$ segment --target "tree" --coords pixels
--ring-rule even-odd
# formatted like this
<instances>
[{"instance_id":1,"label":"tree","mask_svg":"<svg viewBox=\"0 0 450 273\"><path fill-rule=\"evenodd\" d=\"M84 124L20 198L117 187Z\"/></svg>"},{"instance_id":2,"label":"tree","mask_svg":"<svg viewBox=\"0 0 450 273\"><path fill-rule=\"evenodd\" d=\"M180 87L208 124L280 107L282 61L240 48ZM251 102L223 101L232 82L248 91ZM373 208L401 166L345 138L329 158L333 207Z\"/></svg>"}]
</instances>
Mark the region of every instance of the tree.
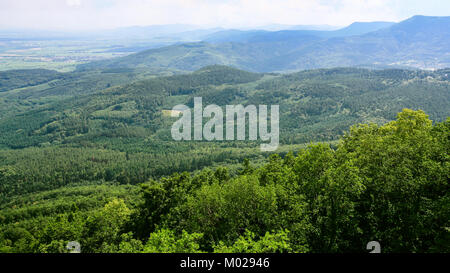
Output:
<instances>
[{"instance_id":1,"label":"tree","mask_svg":"<svg viewBox=\"0 0 450 273\"><path fill-rule=\"evenodd\" d=\"M144 248L144 253L199 253L199 246L198 241L204 236L200 233L194 233L190 234L183 230L180 236L176 236L173 231L166 229L161 229L151 234L149 239L146 244Z\"/></svg>"},{"instance_id":2,"label":"tree","mask_svg":"<svg viewBox=\"0 0 450 273\"><path fill-rule=\"evenodd\" d=\"M257 240L255 234L247 230L244 235L240 236L236 242L230 246L225 245L223 242L219 242L219 244L214 247L214 252L217 253L287 253L292 251L290 244L288 235L289 231L282 231L274 233L266 232L266 234Z\"/></svg>"}]
</instances>

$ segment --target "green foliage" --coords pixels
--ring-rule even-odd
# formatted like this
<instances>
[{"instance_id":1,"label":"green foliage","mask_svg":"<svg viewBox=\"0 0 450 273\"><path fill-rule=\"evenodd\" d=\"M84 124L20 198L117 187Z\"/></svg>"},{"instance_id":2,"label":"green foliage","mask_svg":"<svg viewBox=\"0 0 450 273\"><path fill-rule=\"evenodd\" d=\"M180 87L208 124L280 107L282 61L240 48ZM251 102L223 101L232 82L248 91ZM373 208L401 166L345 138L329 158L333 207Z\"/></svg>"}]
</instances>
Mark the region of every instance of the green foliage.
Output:
<instances>
[{"instance_id":1,"label":"green foliage","mask_svg":"<svg viewBox=\"0 0 450 273\"><path fill-rule=\"evenodd\" d=\"M68 145L78 147L98 145L128 151L154 144L151 148L156 149L170 140L170 128L174 120L161 113L180 103L191 105L194 95L203 97L205 105L212 103L222 106L229 104L280 104L281 142L285 144L307 143L311 141L335 141L351 124L372 122L382 124L394 119L396 114L404 108L425 110L434 120L442 121L449 115L449 85L445 70L433 72L398 70L375 71L362 69L323 69L283 75L271 75L257 74L221 66L211 66L190 74L158 77L137 81L132 78L120 79L99 77L100 86L84 87L80 81L89 81L97 72L89 76L82 73L67 75L67 83L58 90L54 88L38 90L30 89L0 94L0 106L9 111L0 111L0 131L0 146L17 149L33 146L51 146ZM73 94L74 86L85 91ZM106 82L112 86L107 89Z\"/></svg>"},{"instance_id":2,"label":"green foliage","mask_svg":"<svg viewBox=\"0 0 450 273\"><path fill-rule=\"evenodd\" d=\"M314 70L282 75L269 75L257 74L221 66L211 66L190 74L165 77L157 77L128 83L142 76L135 74L130 78L123 74L92 72L67 73L55 82L53 87L36 86L0 94L0 107L6 107L0 114L0 202L4 202L17 195L55 189L75 184L87 184L107 182L126 184L137 184L176 172L195 171L207 166L234 164L246 158L252 159L268 155L258 152L258 142L179 142L175 146L170 136L170 127L174 120L163 115L162 111L180 103L190 104L194 96L203 96L205 103L228 104L280 104L281 144L294 145L317 141L336 141L350 125L361 122L383 124L395 118L395 114L405 107L425 110L435 121L443 121L449 114L449 85L446 70L433 72L398 70L371 70L347 68ZM89 87L81 83L97 77L101 84ZM73 96L73 86L86 90Z\"/></svg>"},{"instance_id":3,"label":"green foliage","mask_svg":"<svg viewBox=\"0 0 450 273\"><path fill-rule=\"evenodd\" d=\"M373 124L354 125L334 150L328 144L314 144L296 154L290 153L283 158L272 154L263 166L257 167L244 160L243 165L233 177L226 168L208 169L194 173L178 173L137 186L115 186L107 191L105 186L87 186L67 188L23 196L3 204L1 213L0 252L66 252L65 244L70 241L80 241L84 253L105 252L138 253L143 252L161 253L186 252L244 252L248 253L289 252L335 253L364 251L366 242L375 240L381 243L383 252L448 252L450 219L449 200L449 148L450 120L433 125L424 112L404 109L396 120L381 126ZM13 171L4 169L3 174L18 175Z\"/></svg>"},{"instance_id":4,"label":"green foliage","mask_svg":"<svg viewBox=\"0 0 450 273\"><path fill-rule=\"evenodd\" d=\"M264 167L252 170L247 161L240 176L231 180L203 182L200 187L183 186L183 198L175 198L176 202L159 219L172 219L168 222L163 220L159 224L175 229L201 233L200 248L207 251L242 252L272 251L315 252L361 252L369 241L378 240L382 243L384 252L427 252L446 251L445 242L448 238L448 168L448 121L434 126L423 112L405 109L396 120L383 126L371 125L358 125L352 128L335 150L324 144L313 145L299 153L295 158L292 154L283 159L273 155ZM290 232L281 236L266 234L268 230L284 230L289 228ZM275 242L289 242L289 246L280 250ZM157 198L156 192L143 199ZM170 179L178 180L176 175Z\"/></svg>"},{"instance_id":5,"label":"green foliage","mask_svg":"<svg viewBox=\"0 0 450 273\"><path fill-rule=\"evenodd\" d=\"M144 253L199 253L199 245L197 242L202 236L202 234L198 233L189 234L184 230L180 236L176 236L173 231L167 229L163 229L156 232L152 233L144 248Z\"/></svg>"},{"instance_id":6,"label":"green foliage","mask_svg":"<svg viewBox=\"0 0 450 273\"><path fill-rule=\"evenodd\" d=\"M126 205L123 200L119 200L115 199L107 204L97 213L87 218L84 224L83 234L80 243L82 245L85 252L107 252L111 249L111 245L120 245L124 238L121 234L126 223L128 222L132 212Z\"/></svg>"},{"instance_id":7,"label":"green foliage","mask_svg":"<svg viewBox=\"0 0 450 273\"><path fill-rule=\"evenodd\" d=\"M283 231L272 234L268 232L262 237L258 240L255 241L255 234L249 231L246 231L245 236L240 236L238 240L231 246L226 246L221 242L216 246L214 248L214 252L219 253L282 253L289 252L292 250L289 243L288 231Z\"/></svg>"},{"instance_id":8,"label":"green foliage","mask_svg":"<svg viewBox=\"0 0 450 273\"><path fill-rule=\"evenodd\" d=\"M441 210L440 206L448 200L448 178L449 170L448 143L438 141L449 134L448 121L433 128L432 123L424 112L406 109L398 115L397 120L380 127L363 125L353 127L349 134L345 137L339 149L346 160L350 158L358 169L363 182L367 189L363 192L356 208L363 233L362 238L377 237L381 241L387 243L385 247L386 251L399 252L423 252L435 243L423 238L445 238L449 232L445 230L450 218L447 210ZM448 128L436 134L435 129L444 127ZM443 216L438 220L437 215Z\"/></svg>"},{"instance_id":9,"label":"green foliage","mask_svg":"<svg viewBox=\"0 0 450 273\"><path fill-rule=\"evenodd\" d=\"M369 241L380 240L383 252L448 252L450 238L449 183L449 82L445 70L432 72L399 70L325 69L281 75L257 74L220 66L211 66L190 74L131 81L146 78L135 70L121 73L81 72L58 75L56 79L41 84L41 72L16 86L32 86L1 92L0 97L0 237L0 252L66 252L66 242L79 241L85 253L108 252L327 252L362 252ZM170 137L172 118L164 116L162 111L180 103L189 104L195 96L204 96L204 103L231 104L280 104L281 140L283 144L301 144L313 141L333 141L344 135L337 145L316 144L292 153L292 146L281 146L279 155L261 153L257 142L173 142ZM426 111L404 110L392 121L405 106ZM26 79L27 71L21 77L16 70L14 77ZM73 85L86 91L78 94ZM434 125L425 112L438 122ZM353 123L349 133L343 133ZM89 81L98 76L98 82Z\"/></svg>"},{"instance_id":10,"label":"green foliage","mask_svg":"<svg viewBox=\"0 0 450 273\"><path fill-rule=\"evenodd\" d=\"M18 70L0 71L0 92L2 92L24 87L37 85L57 79L62 77L62 74L55 71L43 69L34 69L30 70Z\"/></svg>"}]
</instances>

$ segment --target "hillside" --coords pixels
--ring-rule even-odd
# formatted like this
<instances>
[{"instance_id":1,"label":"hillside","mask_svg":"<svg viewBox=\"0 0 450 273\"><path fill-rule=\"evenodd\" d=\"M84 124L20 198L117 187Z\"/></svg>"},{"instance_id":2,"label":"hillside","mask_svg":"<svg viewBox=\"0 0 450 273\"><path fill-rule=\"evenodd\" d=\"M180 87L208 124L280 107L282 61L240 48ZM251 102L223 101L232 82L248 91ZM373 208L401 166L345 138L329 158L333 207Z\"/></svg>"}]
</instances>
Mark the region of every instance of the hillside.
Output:
<instances>
[{"instance_id":1,"label":"hillside","mask_svg":"<svg viewBox=\"0 0 450 273\"><path fill-rule=\"evenodd\" d=\"M439 252L448 249L448 211L447 158L450 106L450 71L373 70L350 68L319 69L287 74L255 73L224 66L206 66L192 73L162 76L140 69L117 69L64 73L30 70L6 72L8 87L0 95L0 245L0 252L65 252L66 242L76 240L82 244L84 253L109 252L345 252L360 252L362 245L372 238L382 238L385 252ZM192 105L194 97L202 97L204 106L208 104L280 105L280 148L274 153L260 152L260 141L173 141L169 130L176 119L164 114L178 104ZM189 242L180 249L174 241ZM422 223L411 229L412 223Z\"/></svg>"},{"instance_id":2,"label":"hillside","mask_svg":"<svg viewBox=\"0 0 450 273\"><path fill-rule=\"evenodd\" d=\"M335 31L297 31L293 30L272 32L262 31L253 31L247 32L237 31L216 33L208 40L214 43L203 42L175 45L146 51L128 56L110 60L95 62L78 66L78 70L86 70L112 68L128 68L139 67L153 70L164 69L169 69L181 71L194 71L204 66L217 64L230 65L247 70L259 72L285 71L346 66L393 67L404 67L428 69L433 68L444 68L450 66L449 30L450 22L450 17L436 17L416 16L396 24L384 23L363 24L357 23L344 29Z\"/></svg>"},{"instance_id":3,"label":"hillside","mask_svg":"<svg viewBox=\"0 0 450 273\"><path fill-rule=\"evenodd\" d=\"M43 69L36 69L32 70L18 70L0 71L0 92L7 91L30 86L35 86L41 84L60 78L62 74L55 71Z\"/></svg>"},{"instance_id":4,"label":"hillside","mask_svg":"<svg viewBox=\"0 0 450 273\"><path fill-rule=\"evenodd\" d=\"M0 204L0 253L65 253L67 243L75 240L81 244L83 253L334 253L362 253L367 242L376 238L383 243L383 253L448 253L449 231L448 155L449 121L433 125L424 112L404 109L396 120L382 126L362 124L352 127L334 150L327 144L317 144L285 156L273 155L262 166L256 167L246 159L234 175L227 166L207 169L194 173L174 173L167 177L142 183L136 186L125 180L129 174L125 174L115 182L109 183L101 180L86 186L76 184L58 189L22 195ZM109 173L111 164L103 157L92 156L91 162L108 164L93 170L81 171L80 175L93 178L105 168ZM49 179L58 180L69 170L86 160L88 152L61 172L45 174ZM1 167L2 184L23 174L10 168ZM73 159L71 150L64 156ZM45 164L59 163L56 159ZM33 189L34 183L26 186ZM33 154L23 153L27 157Z\"/></svg>"},{"instance_id":5,"label":"hillside","mask_svg":"<svg viewBox=\"0 0 450 273\"><path fill-rule=\"evenodd\" d=\"M170 135L170 128L175 119L165 116L163 110L169 110L178 103L192 106L193 97L203 97L203 105L216 104L223 107L228 104L280 105L280 140L282 145L299 145L313 141L336 141L352 124L372 122L382 124L394 119L397 113L404 108L423 109L436 121L443 121L450 114L450 84L447 70L434 72L399 70L373 70L347 68L314 70L282 75L253 73L222 66L210 66L190 74L151 78L127 84L118 85L95 92L70 95L66 92L57 93L51 92L55 87L36 89L30 88L19 91L3 92L0 98L9 105L17 105L21 111L13 108L0 119L0 147L4 148L2 165L9 171L16 170L22 174L13 179L15 184L5 183L0 184L3 199L11 193L23 193L28 191L26 185L18 181L35 181L34 188L49 189L92 178L87 173L96 172L97 164L108 166L108 171L95 174L96 179L136 181L168 174L174 171L194 170L214 163L242 159L246 156L259 154L259 143L245 141L239 142L180 142L174 145ZM65 170L60 180L47 183L46 174ZM78 164L85 171L79 172L70 161L90 157L95 158ZM58 164L48 164L46 157L49 152L62 161ZM69 86L76 85L81 78L73 77L72 82L64 81ZM22 93L27 94L28 98L23 98ZM23 175L34 177L25 179Z\"/></svg>"}]
</instances>

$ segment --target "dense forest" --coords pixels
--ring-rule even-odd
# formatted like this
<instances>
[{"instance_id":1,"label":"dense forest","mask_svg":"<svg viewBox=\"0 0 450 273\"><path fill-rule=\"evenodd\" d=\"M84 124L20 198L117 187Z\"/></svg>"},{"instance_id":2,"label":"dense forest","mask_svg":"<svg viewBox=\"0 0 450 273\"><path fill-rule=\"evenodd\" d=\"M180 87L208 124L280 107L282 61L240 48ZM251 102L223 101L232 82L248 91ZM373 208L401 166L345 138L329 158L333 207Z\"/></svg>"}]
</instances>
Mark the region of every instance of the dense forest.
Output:
<instances>
[{"instance_id":1,"label":"dense forest","mask_svg":"<svg viewBox=\"0 0 450 273\"><path fill-rule=\"evenodd\" d=\"M84 252L170 253L175 252L250 252L254 253L269 252L328 252L362 252L367 242L377 239L382 244L384 252L449 252L450 240L449 150L450 120L434 124L424 112L404 109L396 120L381 126L374 124L361 124L353 126L342 138L334 149L327 144L315 144L285 156L271 155L264 165L255 168L247 159L233 176L227 167L208 168L196 173L176 173L160 179L147 181L136 186L112 184L70 187L22 196L3 204L0 216L1 221L0 248L1 252L64 252L67 241L79 241Z\"/></svg>"},{"instance_id":2,"label":"dense forest","mask_svg":"<svg viewBox=\"0 0 450 273\"><path fill-rule=\"evenodd\" d=\"M47 70L21 70L1 72L0 93L0 252L66 252L67 242L78 241L86 253L109 252L363 252L368 241L378 240L384 252L450 252L449 140L450 92L449 71L374 70L351 68L319 69L288 74L254 73L223 66L210 66L188 74L158 74L138 69L112 69L59 73ZM261 153L259 141L174 142L169 131L175 119L165 113L178 103L192 106L194 97L202 97L204 104L280 105L280 148L274 153Z\"/></svg>"}]
</instances>

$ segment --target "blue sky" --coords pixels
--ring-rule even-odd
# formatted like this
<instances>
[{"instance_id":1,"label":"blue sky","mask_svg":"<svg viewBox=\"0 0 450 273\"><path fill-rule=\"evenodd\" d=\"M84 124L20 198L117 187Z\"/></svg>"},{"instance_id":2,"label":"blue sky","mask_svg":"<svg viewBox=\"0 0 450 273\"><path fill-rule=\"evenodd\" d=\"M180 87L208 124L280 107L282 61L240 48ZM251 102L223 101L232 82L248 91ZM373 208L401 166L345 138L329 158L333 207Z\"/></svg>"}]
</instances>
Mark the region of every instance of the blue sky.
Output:
<instances>
[{"instance_id":1,"label":"blue sky","mask_svg":"<svg viewBox=\"0 0 450 273\"><path fill-rule=\"evenodd\" d=\"M395 10L397 10L399 16L404 17L409 17L413 14L427 15L442 16L450 16L450 0L403 0L401 1L394 1L396 5Z\"/></svg>"},{"instance_id":2,"label":"blue sky","mask_svg":"<svg viewBox=\"0 0 450 273\"><path fill-rule=\"evenodd\" d=\"M208 27L253 27L271 24L306 25L327 25L344 26L356 21L400 21L417 14L423 15L444 16L450 16L450 0L445 0L0 0L0 29L16 28L60 29L71 30L101 29L140 25L171 24L190 24Z\"/></svg>"}]
</instances>

